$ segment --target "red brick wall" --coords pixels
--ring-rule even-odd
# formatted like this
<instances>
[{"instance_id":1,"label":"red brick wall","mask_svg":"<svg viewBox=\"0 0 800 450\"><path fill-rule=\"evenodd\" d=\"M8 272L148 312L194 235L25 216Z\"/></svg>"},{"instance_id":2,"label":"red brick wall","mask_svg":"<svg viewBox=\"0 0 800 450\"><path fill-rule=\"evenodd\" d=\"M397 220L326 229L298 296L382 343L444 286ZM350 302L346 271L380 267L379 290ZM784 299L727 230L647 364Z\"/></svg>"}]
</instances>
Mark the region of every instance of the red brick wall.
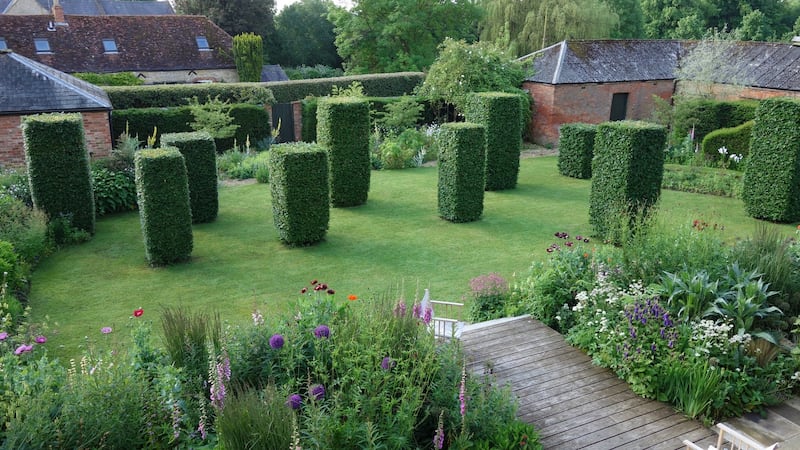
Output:
<instances>
[{"instance_id":1,"label":"red brick wall","mask_svg":"<svg viewBox=\"0 0 800 450\"><path fill-rule=\"evenodd\" d=\"M0 167L20 167L25 165L25 156L21 126L22 116L16 115L0 116ZM109 119L107 111L82 113L85 136L87 148L93 158L110 156L112 145Z\"/></svg>"},{"instance_id":2,"label":"red brick wall","mask_svg":"<svg viewBox=\"0 0 800 450\"><path fill-rule=\"evenodd\" d=\"M533 141L542 144L554 144L558 141L560 125L564 123L580 122L589 123L601 123L609 120L613 93L628 93L626 118L633 120L648 119L654 110L653 94L669 101L673 93L673 80L663 80L661 81L624 82L618 83L595 83L552 85L526 82L523 87L531 92L534 104L534 110L531 130Z\"/></svg>"},{"instance_id":3,"label":"red brick wall","mask_svg":"<svg viewBox=\"0 0 800 450\"><path fill-rule=\"evenodd\" d=\"M677 92L681 95L697 95L710 96L722 100L728 100L751 99L759 100L776 97L789 97L800 98L800 91L791 91L728 85L717 85L709 86L693 82L679 81L677 87Z\"/></svg>"}]
</instances>

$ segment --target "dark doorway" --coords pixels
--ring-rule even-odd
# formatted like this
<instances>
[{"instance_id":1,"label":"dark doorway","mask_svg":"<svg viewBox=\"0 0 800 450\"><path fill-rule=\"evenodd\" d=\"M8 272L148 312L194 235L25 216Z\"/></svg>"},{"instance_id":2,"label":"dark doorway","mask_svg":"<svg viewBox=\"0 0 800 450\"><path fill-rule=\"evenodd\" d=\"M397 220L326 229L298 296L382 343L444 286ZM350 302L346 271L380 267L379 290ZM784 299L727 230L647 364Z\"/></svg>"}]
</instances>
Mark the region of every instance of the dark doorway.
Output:
<instances>
[{"instance_id":1,"label":"dark doorway","mask_svg":"<svg viewBox=\"0 0 800 450\"><path fill-rule=\"evenodd\" d=\"M280 129L277 141L279 143L292 142L295 140L294 133L294 119L293 115L292 104L288 103L272 104L272 128L277 129L280 119Z\"/></svg>"},{"instance_id":2,"label":"dark doorway","mask_svg":"<svg viewBox=\"0 0 800 450\"><path fill-rule=\"evenodd\" d=\"M626 120L626 115L627 107L628 93L614 93L612 99L612 103L611 107L610 120L613 121Z\"/></svg>"}]
</instances>

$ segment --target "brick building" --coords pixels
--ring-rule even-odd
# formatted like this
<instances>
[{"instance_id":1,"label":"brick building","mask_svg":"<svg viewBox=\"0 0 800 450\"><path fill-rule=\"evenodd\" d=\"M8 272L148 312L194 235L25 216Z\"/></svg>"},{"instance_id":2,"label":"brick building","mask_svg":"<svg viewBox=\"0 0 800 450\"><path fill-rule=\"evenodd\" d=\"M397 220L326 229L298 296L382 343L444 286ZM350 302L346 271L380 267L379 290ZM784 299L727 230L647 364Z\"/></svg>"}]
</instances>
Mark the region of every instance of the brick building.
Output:
<instances>
[{"instance_id":1,"label":"brick building","mask_svg":"<svg viewBox=\"0 0 800 450\"><path fill-rule=\"evenodd\" d=\"M33 114L55 112L79 112L82 116L87 148L91 155L97 157L108 156L112 147L110 122L111 104L106 94L102 89L8 50L0 50L0 167L19 167L25 165L25 155L21 125L23 116Z\"/></svg>"},{"instance_id":2,"label":"brick building","mask_svg":"<svg viewBox=\"0 0 800 450\"><path fill-rule=\"evenodd\" d=\"M525 57L532 59L533 75L524 82L523 87L531 93L534 104L533 119L530 132L535 143L552 144L558 141L560 124L574 122L599 123L611 120L631 119L635 120L650 119L655 107L654 95L670 102L675 93L696 94L702 89L702 94L722 99L766 98L777 96L800 96L800 47L781 43L737 42L718 64L721 68L712 83L699 83L688 80L676 81L676 68L695 43L687 41L667 40L581 40L560 42Z\"/></svg>"}]
</instances>

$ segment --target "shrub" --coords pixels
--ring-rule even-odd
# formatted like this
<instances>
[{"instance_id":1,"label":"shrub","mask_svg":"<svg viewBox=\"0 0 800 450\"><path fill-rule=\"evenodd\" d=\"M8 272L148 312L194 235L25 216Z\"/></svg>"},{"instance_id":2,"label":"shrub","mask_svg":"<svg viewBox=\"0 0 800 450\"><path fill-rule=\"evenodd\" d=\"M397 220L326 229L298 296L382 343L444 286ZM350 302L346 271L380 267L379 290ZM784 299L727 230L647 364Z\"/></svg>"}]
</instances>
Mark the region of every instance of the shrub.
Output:
<instances>
[{"instance_id":1,"label":"shrub","mask_svg":"<svg viewBox=\"0 0 800 450\"><path fill-rule=\"evenodd\" d=\"M6 193L0 193L0 239L11 243L15 251L24 262L33 266L44 256L52 250L47 235L47 218L45 214L37 209L30 208L18 199Z\"/></svg>"},{"instance_id":2,"label":"shrub","mask_svg":"<svg viewBox=\"0 0 800 450\"><path fill-rule=\"evenodd\" d=\"M99 86L138 86L144 84L144 80L139 78L132 72L108 73L95 73L80 72L76 73L72 73L71 75L92 84Z\"/></svg>"},{"instance_id":3,"label":"shrub","mask_svg":"<svg viewBox=\"0 0 800 450\"><path fill-rule=\"evenodd\" d=\"M478 322L503 317L505 312L505 304L508 297L509 289L508 283L503 277L496 273L478 276L470 280L471 298L470 316L469 319L472 322Z\"/></svg>"},{"instance_id":4,"label":"shrub","mask_svg":"<svg viewBox=\"0 0 800 450\"><path fill-rule=\"evenodd\" d=\"M648 211L659 199L663 172L664 146L667 135L664 127L644 122L620 121L603 123L598 126L594 150L594 160L592 170L592 182L590 194L590 222L596 235L606 238L611 237L611 225L620 216L631 217L635 214L647 215Z\"/></svg>"},{"instance_id":5,"label":"shrub","mask_svg":"<svg viewBox=\"0 0 800 450\"><path fill-rule=\"evenodd\" d=\"M662 182L662 188L681 191L737 198L741 197L743 173L736 171L728 171L704 167L688 166L673 166L665 166L664 176Z\"/></svg>"},{"instance_id":6,"label":"shrub","mask_svg":"<svg viewBox=\"0 0 800 450\"><path fill-rule=\"evenodd\" d=\"M512 189L516 187L519 170L520 153L522 134L522 123L520 117L520 97L515 94L497 92L475 93L468 97L464 110L465 118L468 122L478 123L485 127L486 144L485 181L485 190L490 191Z\"/></svg>"},{"instance_id":7,"label":"shrub","mask_svg":"<svg viewBox=\"0 0 800 450\"><path fill-rule=\"evenodd\" d=\"M26 170L9 169L0 172L0 186L5 194L8 194L21 201L28 206L33 207L33 202L31 197L29 177Z\"/></svg>"},{"instance_id":8,"label":"shrub","mask_svg":"<svg viewBox=\"0 0 800 450\"><path fill-rule=\"evenodd\" d=\"M131 211L136 209L136 186L133 173L128 171L113 171L97 165L92 168L92 182L96 215L100 216L116 212Z\"/></svg>"},{"instance_id":9,"label":"shrub","mask_svg":"<svg viewBox=\"0 0 800 450\"><path fill-rule=\"evenodd\" d=\"M226 398L225 404L216 421L216 428L219 434L219 441L223 448L234 449L259 448L264 449L281 449L290 447L293 429L293 411L285 405L285 397L280 395L273 385L263 390L257 390L253 388L247 388L239 392L234 392Z\"/></svg>"},{"instance_id":10,"label":"shrub","mask_svg":"<svg viewBox=\"0 0 800 450\"><path fill-rule=\"evenodd\" d=\"M270 89L261 83L194 83L192 84L183 84L104 87L114 108L114 114L121 110L147 108L168 108L188 105L191 98L196 97L200 99L219 97L220 101L236 104L246 103L261 106L274 103L275 99Z\"/></svg>"},{"instance_id":11,"label":"shrub","mask_svg":"<svg viewBox=\"0 0 800 450\"><path fill-rule=\"evenodd\" d=\"M344 76L344 71L340 68L335 68L324 65L318 64L314 66L307 66L303 65L292 68L284 68L285 73L290 80L312 79L340 77Z\"/></svg>"},{"instance_id":12,"label":"shrub","mask_svg":"<svg viewBox=\"0 0 800 450\"><path fill-rule=\"evenodd\" d=\"M23 287L24 281L23 277L28 274L22 273L18 257L14 250L13 245L9 242L0 240L0 284L5 284L9 292L13 292ZM5 292L5 287L2 291Z\"/></svg>"},{"instance_id":13,"label":"shrub","mask_svg":"<svg viewBox=\"0 0 800 450\"><path fill-rule=\"evenodd\" d=\"M216 148L212 137L204 132L196 132L192 133L185 133L163 134L161 139L164 146L176 147L184 157L188 180L192 223L207 223L216 219L219 207L216 161Z\"/></svg>"},{"instance_id":14,"label":"shrub","mask_svg":"<svg viewBox=\"0 0 800 450\"><path fill-rule=\"evenodd\" d=\"M268 162L270 151L254 152L248 152L236 150L229 150L217 157L217 168L221 176L232 179L244 179L255 178L260 183L269 183L269 171Z\"/></svg>"},{"instance_id":15,"label":"shrub","mask_svg":"<svg viewBox=\"0 0 800 450\"><path fill-rule=\"evenodd\" d=\"M329 160L330 194L331 205L335 207L357 206L366 203L370 184L370 164L369 141L370 130L369 105L363 98L341 97L332 97L321 100L318 105L317 118L317 137L319 144L327 148Z\"/></svg>"},{"instance_id":16,"label":"shrub","mask_svg":"<svg viewBox=\"0 0 800 450\"><path fill-rule=\"evenodd\" d=\"M702 142L702 149L704 157L708 161L720 162L720 160L727 158L737 158L733 155L738 155L738 159L745 158L749 154L751 135L754 124L754 121L748 121L741 125L730 128L723 128L713 131L706 135ZM724 154L720 153L720 148L724 148L728 151Z\"/></svg>"},{"instance_id":17,"label":"shrub","mask_svg":"<svg viewBox=\"0 0 800 450\"><path fill-rule=\"evenodd\" d=\"M89 157L85 144L82 117L79 113L72 114L53 114L26 116L23 121L23 131L27 165L34 205L46 213L50 220L66 217L70 225L91 234L95 231L95 211L92 190Z\"/></svg>"},{"instance_id":18,"label":"shrub","mask_svg":"<svg viewBox=\"0 0 800 450\"><path fill-rule=\"evenodd\" d=\"M275 145L270 152L269 165L272 178L270 186L274 223L282 242L291 245L309 245L323 240L329 226L329 198L328 159L324 148L314 144L295 143Z\"/></svg>"},{"instance_id":19,"label":"shrub","mask_svg":"<svg viewBox=\"0 0 800 450\"><path fill-rule=\"evenodd\" d=\"M174 148L166 149L147 149L136 152L135 161L137 196L147 259L150 265L164 265L187 260L191 254L193 243L187 174L184 159L180 152Z\"/></svg>"},{"instance_id":20,"label":"shrub","mask_svg":"<svg viewBox=\"0 0 800 450\"><path fill-rule=\"evenodd\" d=\"M380 165L382 169L400 169L420 166L427 151L428 141L424 133L413 128L409 128L400 133L399 135L386 137L379 145L380 159Z\"/></svg>"},{"instance_id":21,"label":"shrub","mask_svg":"<svg viewBox=\"0 0 800 450\"><path fill-rule=\"evenodd\" d=\"M678 101L673 112L671 141L679 141L689 134L694 130L693 138L700 143L708 133L721 128L729 128L737 126L754 119L758 102L749 100L737 101L721 101L705 99Z\"/></svg>"},{"instance_id":22,"label":"shrub","mask_svg":"<svg viewBox=\"0 0 800 450\"><path fill-rule=\"evenodd\" d=\"M441 218L453 222L468 222L477 220L481 217L483 210L485 178L485 129L483 125L466 122L443 124L439 132L438 179L438 211Z\"/></svg>"},{"instance_id":23,"label":"shrub","mask_svg":"<svg viewBox=\"0 0 800 450\"><path fill-rule=\"evenodd\" d=\"M571 177L581 179L589 179L592 175L592 162L595 138L597 130L597 125L578 123L571 123L561 125L558 148L559 152L558 159L558 169L560 174Z\"/></svg>"},{"instance_id":24,"label":"shrub","mask_svg":"<svg viewBox=\"0 0 800 450\"><path fill-rule=\"evenodd\" d=\"M234 37L233 42L233 51L238 75L241 82L260 82L262 68L264 61L264 57L262 37L253 33L242 33Z\"/></svg>"},{"instance_id":25,"label":"shrub","mask_svg":"<svg viewBox=\"0 0 800 450\"><path fill-rule=\"evenodd\" d=\"M744 177L743 199L746 211L751 217L778 222L794 222L800 218L800 101L777 98L762 101L756 112L756 118L752 133L751 151Z\"/></svg>"},{"instance_id":26,"label":"shrub","mask_svg":"<svg viewBox=\"0 0 800 450\"><path fill-rule=\"evenodd\" d=\"M277 103L287 103L301 100L309 96L323 97L330 94L334 87L345 88L356 82L362 84L365 95L376 97L390 97L411 94L417 86L421 84L425 76L422 72L400 72L393 73L347 76L343 77L273 82L263 84L273 92Z\"/></svg>"}]
</instances>

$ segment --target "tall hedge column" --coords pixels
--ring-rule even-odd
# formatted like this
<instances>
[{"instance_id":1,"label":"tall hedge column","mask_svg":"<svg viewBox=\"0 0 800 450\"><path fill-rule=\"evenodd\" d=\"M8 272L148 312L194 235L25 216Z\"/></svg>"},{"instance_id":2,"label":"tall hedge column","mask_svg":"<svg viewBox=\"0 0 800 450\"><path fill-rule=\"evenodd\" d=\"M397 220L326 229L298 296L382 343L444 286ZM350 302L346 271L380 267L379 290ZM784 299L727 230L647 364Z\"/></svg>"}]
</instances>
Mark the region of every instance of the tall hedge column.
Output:
<instances>
[{"instance_id":1,"label":"tall hedge column","mask_svg":"<svg viewBox=\"0 0 800 450\"><path fill-rule=\"evenodd\" d=\"M560 127L558 165L559 173L565 176L581 179L589 179L592 175L591 167L594 152L593 152L596 135L597 126L592 124L576 123L565 124Z\"/></svg>"},{"instance_id":2,"label":"tall hedge column","mask_svg":"<svg viewBox=\"0 0 800 450\"><path fill-rule=\"evenodd\" d=\"M51 220L63 217L69 218L71 226L93 234L95 229L95 211L88 152L86 148L82 118L80 114L45 114L25 117L22 125L27 167L30 180L32 198L35 206L45 212Z\"/></svg>"},{"instance_id":3,"label":"tall hedge column","mask_svg":"<svg viewBox=\"0 0 800 450\"><path fill-rule=\"evenodd\" d=\"M146 149L137 152L134 159L137 196L146 255L149 263L154 266L164 265L189 260L193 247L192 220L189 199L188 180L184 158L176 148L163 148L161 149Z\"/></svg>"},{"instance_id":4,"label":"tall hedge column","mask_svg":"<svg viewBox=\"0 0 800 450\"><path fill-rule=\"evenodd\" d=\"M161 138L162 147L176 147L184 157L187 172L192 220L193 223L206 223L215 220L218 214L219 205L218 196L218 186L216 162L216 146L213 138L207 132L190 132L186 133L173 133L163 134Z\"/></svg>"},{"instance_id":5,"label":"tall hedge column","mask_svg":"<svg viewBox=\"0 0 800 450\"><path fill-rule=\"evenodd\" d=\"M346 97L320 99L317 110L317 142L328 150L330 174L330 204L335 207L349 207L364 204L367 200L370 182L369 136L370 131L369 104L365 99Z\"/></svg>"},{"instance_id":6,"label":"tall hedge column","mask_svg":"<svg viewBox=\"0 0 800 450\"><path fill-rule=\"evenodd\" d=\"M485 189L489 191L512 189L516 187L519 172L522 131L520 97L514 94L497 92L472 93L465 108L465 117L467 121L480 124L485 127L486 150Z\"/></svg>"},{"instance_id":7,"label":"tall hedge column","mask_svg":"<svg viewBox=\"0 0 800 450\"><path fill-rule=\"evenodd\" d=\"M439 215L446 220L453 222L468 222L477 220L481 217L483 209L485 178L485 129L483 125L466 122L467 123L449 123L442 125L439 135L438 176L438 207Z\"/></svg>"},{"instance_id":8,"label":"tall hedge column","mask_svg":"<svg viewBox=\"0 0 800 450\"><path fill-rule=\"evenodd\" d=\"M756 117L752 132L750 155L747 163L743 186L743 199L746 211L751 217L779 222L791 222L800 220L800 101L788 99L769 99L762 101L756 111Z\"/></svg>"},{"instance_id":9,"label":"tall hedge column","mask_svg":"<svg viewBox=\"0 0 800 450\"><path fill-rule=\"evenodd\" d=\"M659 200L664 167L664 147L666 139L666 131L664 127L646 122L626 121L604 123L598 125L594 149L594 162L590 195L589 219L596 235L605 238L610 238L615 226L620 224L620 217L630 217L635 214L645 214Z\"/></svg>"},{"instance_id":10,"label":"tall hedge column","mask_svg":"<svg viewBox=\"0 0 800 450\"><path fill-rule=\"evenodd\" d=\"M329 225L330 208L329 193L328 160L324 147L314 144L294 143L273 146L270 150L269 161L273 219L280 238L285 244L300 246L313 244L323 240Z\"/></svg>"}]
</instances>

